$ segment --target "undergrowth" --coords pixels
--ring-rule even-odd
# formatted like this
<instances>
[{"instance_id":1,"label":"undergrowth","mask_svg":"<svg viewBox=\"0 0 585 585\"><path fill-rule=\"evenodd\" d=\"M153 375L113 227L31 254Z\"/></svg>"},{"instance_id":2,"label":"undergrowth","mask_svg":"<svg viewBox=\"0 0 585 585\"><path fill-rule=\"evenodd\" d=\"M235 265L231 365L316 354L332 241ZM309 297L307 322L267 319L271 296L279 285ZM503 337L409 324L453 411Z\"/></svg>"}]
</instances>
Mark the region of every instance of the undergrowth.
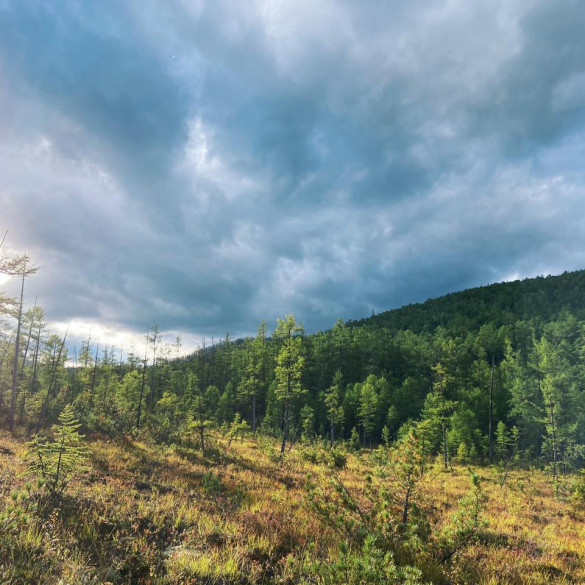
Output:
<instances>
[{"instance_id":1,"label":"undergrowth","mask_svg":"<svg viewBox=\"0 0 585 585\"><path fill-rule=\"evenodd\" d=\"M59 498L52 497L45 484L26 464L27 442L0 434L0 582L11 585L88 583L135 584L347 584L513 584L576 583L585 581L585 532L582 478L561 477L556 488L542 472L511 470L504 486L500 486L498 469L457 466L447 472L431 463L421 477L412 475L417 462L397 453L352 453L339 447L333 451L314 445L297 445L283 457L278 457L278 446L269 439L213 437L213 448L204 452L184 446L161 446L128 438L118 441L89 436L86 442L89 454L87 464L71 477ZM408 514L404 520L405 493L408 493Z\"/></svg>"}]
</instances>

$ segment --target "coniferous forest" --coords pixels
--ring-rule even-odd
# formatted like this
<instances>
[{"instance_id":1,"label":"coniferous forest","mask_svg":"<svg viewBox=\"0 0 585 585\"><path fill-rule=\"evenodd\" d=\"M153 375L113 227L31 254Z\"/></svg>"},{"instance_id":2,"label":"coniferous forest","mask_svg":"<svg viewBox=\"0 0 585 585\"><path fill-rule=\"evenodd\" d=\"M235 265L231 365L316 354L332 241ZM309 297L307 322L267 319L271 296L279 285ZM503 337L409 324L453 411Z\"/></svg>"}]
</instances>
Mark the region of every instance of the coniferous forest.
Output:
<instances>
[{"instance_id":1,"label":"coniferous forest","mask_svg":"<svg viewBox=\"0 0 585 585\"><path fill-rule=\"evenodd\" d=\"M498 284L459 292L355 321L337 321L330 330L308 334L294 314L284 315L275 323L259 322L256 337L223 340L198 348L185 357L179 345L163 341L157 324L151 324L143 346L126 356L103 340L98 344L89 338L71 354L66 340L52 333L41 306L28 303L37 269L26 255L3 260L2 272L20 283L21 296L1 299L0 394L2 469L0 488L0 574L7 583L582 583L585 557L585 481L580 471L585 464L585 271Z\"/></svg>"}]
</instances>

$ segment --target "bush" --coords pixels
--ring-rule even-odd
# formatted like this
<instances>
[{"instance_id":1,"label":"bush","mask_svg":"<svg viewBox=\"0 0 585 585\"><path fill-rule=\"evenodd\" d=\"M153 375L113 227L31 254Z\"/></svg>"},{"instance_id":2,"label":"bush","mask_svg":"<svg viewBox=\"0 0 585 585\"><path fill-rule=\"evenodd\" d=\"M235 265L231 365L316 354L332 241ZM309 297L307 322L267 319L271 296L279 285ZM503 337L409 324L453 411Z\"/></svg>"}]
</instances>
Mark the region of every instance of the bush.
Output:
<instances>
[{"instance_id":1,"label":"bush","mask_svg":"<svg viewBox=\"0 0 585 585\"><path fill-rule=\"evenodd\" d=\"M202 484L203 488L207 495L212 496L218 495L223 492L223 487L219 478L214 472L210 470L204 474L202 480Z\"/></svg>"},{"instance_id":2,"label":"bush","mask_svg":"<svg viewBox=\"0 0 585 585\"><path fill-rule=\"evenodd\" d=\"M572 496L571 498L574 504L581 505L585 505L585 469L581 469L579 476L573 485Z\"/></svg>"},{"instance_id":3,"label":"bush","mask_svg":"<svg viewBox=\"0 0 585 585\"><path fill-rule=\"evenodd\" d=\"M347 463L347 454L343 451L337 448L330 449L317 446L318 445L307 445L301 449L300 454L303 459L314 464L323 464L334 469L344 469Z\"/></svg>"},{"instance_id":4,"label":"bush","mask_svg":"<svg viewBox=\"0 0 585 585\"><path fill-rule=\"evenodd\" d=\"M345 469L347 462L347 454L339 449L333 449L330 451L331 461L332 467L336 469Z\"/></svg>"},{"instance_id":5,"label":"bush","mask_svg":"<svg viewBox=\"0 0 585 585\"><path fill-rule=\"evenodd\" d=\"M353 552L347 543L342 543L338 559L332 562L319 563L314 569L319 578L318 582L324 585L343 583L347 585L384 585L388 584L401 585L422 585L422 572L416 568L409 566L396 566L392 552L385 551L379 547L374 536L370 535L365 540L361 550Z\"/></svg>"},{"instance_id":6,"label":"bush","mask_svg":"<svg viewBox=\"0 0 585 585\"><path fill-rule=\"evenodd\" d=\"M483 513L487 498L484 492L478 475L470 469L471 489L464 497L459 500L458 507L450 521L443 529L439 537L440 560L445 563L460 549L473 543L479 536L486 524L483 518Z\"/></svg>"},{"instance_id":7,"label":"bush","mask_svg":"<svg viewBox=\"0 0 585 585\"><path fill-rule=\"evenodd\" d=\"M50 496L56 498L60 498L68 484L76 472L80 471L84 466L88 453L87 449L83 442L84 437L77 432L81 424L75 419L72 405L67 405L59 416L59 423L53 426L53 439L51 440L37 435L28 443L29 449L26 456L30 470L39 476Z\"/></svg>"}]
</instances>

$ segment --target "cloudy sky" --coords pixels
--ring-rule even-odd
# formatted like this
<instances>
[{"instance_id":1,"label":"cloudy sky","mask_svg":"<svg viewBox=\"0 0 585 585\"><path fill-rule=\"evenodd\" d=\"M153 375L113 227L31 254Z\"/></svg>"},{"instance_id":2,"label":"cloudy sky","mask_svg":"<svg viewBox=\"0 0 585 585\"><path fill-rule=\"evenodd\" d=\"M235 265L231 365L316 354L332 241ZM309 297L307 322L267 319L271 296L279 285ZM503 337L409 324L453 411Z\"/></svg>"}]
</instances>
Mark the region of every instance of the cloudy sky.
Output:
<instances>
[{"instance_id":1,"label":"cloudy sky","mask_svg":"<svg viewBox=\"0 0 585 585\"><path fill-rule=\"evenodd\" d=\"M27 285L29 303L36 295L57 330L74 317L72 336L139 336L155 320L169 336L180 332L186 340L253 333L262 318L272 326L277 316L293 311L310 331L330 327L337 318L355 318L460 289L498 281L585 268L585 164L585 3L578 0L323 1L305 0L132 0L70 1L0 0L0 231L9 230L4 252L27 251L42 268Z\"/></svg>"}]
</instances>

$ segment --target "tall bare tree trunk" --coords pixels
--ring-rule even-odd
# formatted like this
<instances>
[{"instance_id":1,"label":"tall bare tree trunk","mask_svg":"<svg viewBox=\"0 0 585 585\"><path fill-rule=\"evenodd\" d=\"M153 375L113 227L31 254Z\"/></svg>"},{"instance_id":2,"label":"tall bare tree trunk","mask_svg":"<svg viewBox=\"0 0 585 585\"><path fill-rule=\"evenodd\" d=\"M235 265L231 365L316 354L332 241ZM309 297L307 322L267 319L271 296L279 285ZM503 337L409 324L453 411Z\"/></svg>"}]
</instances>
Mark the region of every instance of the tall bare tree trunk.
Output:
<instances>
[{"instance_id":1,"label":"tall bare tree trunk","mask_svg":"<svg viewBox=\"0 0 585 585\"><path fill-rule=\"evenodd\" d=\"M61 359L62 354L66 341L69 328L72 320L70 320L62 342L60 346L58 354L52 370L51 377L49 385L46 396L40 411L36 429L37 434L39 431L47 411L48 407L49 400L52 396L53 387L55 382L57 370Z\"/></svg>"},{"instance_id":2,"label":"tall bare tree trunk","mask_svg":"<svg viewBox=\"0 0 585 585\"><path fill-rule=\"evenodd\" d=\"M488 426L489 448L489 462L491 465L493 458L493 398L494 376L495 362L493 354L492 356L492 360L490 381L489 402L489 419Z\"/></svg>"},{"instance_id":3,"label":"tall bare tree trunk","mask_svg":"<svg viewBox=\"0 0 585 585\"><path fill-rule=\"evenodd\" d=\"M252 431L255 435L256 431L256 393L255 391L252 397Z\"/></svg>"},{"instance_id":4,"label":"tall bare tree trunk","mask_svg":"<svg viewBox=\"0 0 585 585\"><path fill-rule=\"evenodd\" d=\"M96 351L93 370L92 374L92 378L90 390L90 408L93 408L94 402L95 383L96 381L97 369L99 361L99 339L96 347Z\"/></svg>"},{"instance_id":5,"label":"tall bare tree trunk","mask_svg":"<svg viewBox=\"0 0 585 585\"><path fill-rule=\"evenodd\" d=\"M38 366L38 356L40 349L40 343L42 327L42 319L39 323L39 327L37 332L37 336L33 359L33 363L32 368L33 368L30 386L29 389L29 394L32 394L36 383L37 372ZM27 389L23 390L23 395L21 403L19 419L19 424L23 423L24 414L26 399L26 390Z\"/></svg>"},{"instance_id":6,"label":"tall bare tree trunk","mask_svg":"<svg viewBox=\"0 0 585 585\"><path fill-rule=\"evenodd\" d=\"M285 452L286 441L288 440L290 411L291 378L290 367L291 369L290 356L287 362L288 375L287 373L287 398L285 402L283 437L281 447L281 454L284 454ZM289 343L292 336L292 331L289 330L288 335Z\"/></svg>"},{"instance_id":7,"label":"tall bare tree trunk","mask_svg":"<svg viewBox=\"0 0 585 585\"><path fill-rule=\"evenodd\" d=\"M18 319L15 343L15 348L12 375L12 382L9 421L9 429L12 433L14 429L16 407L17 383L18 379L18 373L20 333L21 327L23 302L25 275L26 277L26 272L23 268L20 297Z\"/></svg>"},{"instance_id":8,"label":"tall bare tree trunk","mask_svg":"<svg viewBox=\"0 0 585 585\"><path fill-rule=\"evenodd\" d=\"M448 468L448 458L447 437L447 426L445 422L443 422L443 440L444 462L444 467L446 471Z\"/></svg>"},{"instance_id":9,"label":"tall bare tree trunk","mask_svg":"<svg viewBox=\"0 0 585 585\"><path fill-rule=\"evenodd\" d=\"M20 379L24 378L24 371L26 363L26 360L30 346L30 342L35 321L34 314L35 316L34 310L37 304L37 299L35 299L35 303L33 309L29 330L27 336L27 340L25 346L22 363L20 371Z\"/></svg>"},{"instance_id":10,"label":"tall bare tree trunk","mask_svg":"<svg viewBox=\"0 0 585 585\"><path fill-rule=\"evenodd\" d=\"M3 354L0 358L0 369L1 369L7 356L9 352L13 337L13 333L6 344ZM0 385L0 406L4 406L4 385Z\"/></svg>"},{"instance_id":11,"label":"tall bare tree trunk","mask_svg":"<svg viewBox=\"0 0 585 585\"><path fill-rule=\"evenodd\" d=\"M137 415L137 419L136 426L138 430L140 428L142 408L145 386L146 368L148 356L148 345L149 331L148 329L146 339L147 339L146 344L145 353L142 372L141 387Z\"/></svg>"},{"instance_id":12,"label":"tall bare tree trunk","mask_svg":"<svg viewBox=\"0 0 585 585\"><path fill-rule=\"evenodd\" d=\"M549 415L551 428L551 432L553 451L553 480L556 481L558 474L558 451L557 436L556 419L554 415L554 404L551 399L548 405L549 407Z\"/></svg>"}]
</instances>

